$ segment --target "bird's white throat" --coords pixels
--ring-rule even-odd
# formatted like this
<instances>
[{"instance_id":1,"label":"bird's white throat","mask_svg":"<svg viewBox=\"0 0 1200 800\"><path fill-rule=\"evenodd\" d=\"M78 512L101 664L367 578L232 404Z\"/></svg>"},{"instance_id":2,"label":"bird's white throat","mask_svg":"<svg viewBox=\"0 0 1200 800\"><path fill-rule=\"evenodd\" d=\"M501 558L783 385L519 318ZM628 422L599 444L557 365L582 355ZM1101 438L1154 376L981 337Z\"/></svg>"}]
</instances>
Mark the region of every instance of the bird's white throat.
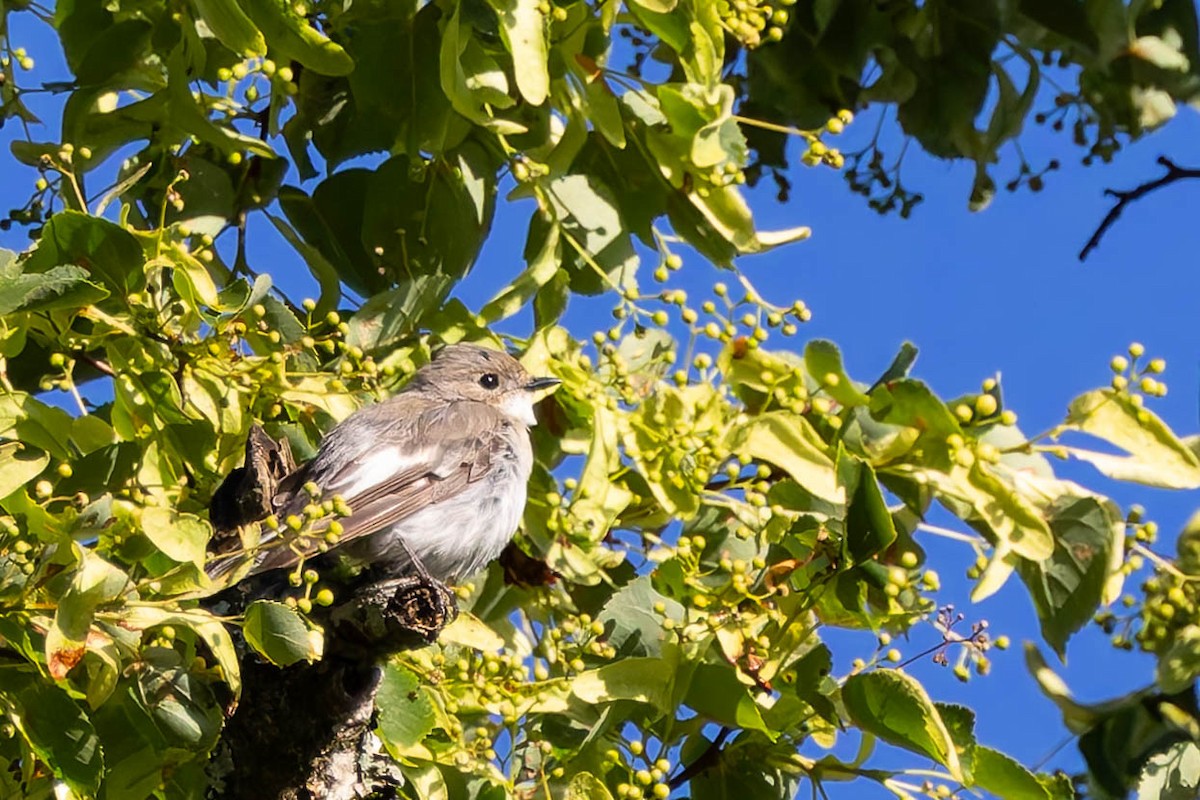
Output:
<instances>
[{"instance_id":1,"label":"bird's white throat","mask_svg":"<svg viewBox=\"0 0 1200 800\"><path fill-rule=\"evenodd\" d=\"M500 410L510 417L521 421L526 425L531 427L536 425L536 420L533 409L533 398L528 392L521 391L508 394L499 404Z\"/></svg>"}]
</instances>

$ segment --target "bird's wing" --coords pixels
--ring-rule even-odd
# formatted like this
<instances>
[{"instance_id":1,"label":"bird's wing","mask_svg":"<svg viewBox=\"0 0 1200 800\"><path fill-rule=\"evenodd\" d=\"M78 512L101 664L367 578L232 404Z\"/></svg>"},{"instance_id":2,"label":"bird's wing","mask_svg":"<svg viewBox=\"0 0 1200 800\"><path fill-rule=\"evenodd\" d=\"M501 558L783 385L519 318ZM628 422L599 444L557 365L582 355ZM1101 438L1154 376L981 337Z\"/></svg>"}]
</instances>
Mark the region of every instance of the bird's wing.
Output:
<instances>
[{"instance_id":1,"label":"bird's wing","mask_svg":"<svg viewBox=\"0 0 1200 800\"><path fill-rule=\"evenodd\" d=\"M277 516L282 520L293 514L300 515L312 500L302 487L310 481L321 487L324 500L340 494L352 513L338 520L342 527L339 545L376 532L405 518L425 507L456 495L487 474L504 443L504 427L511 425L497 411L479 403L456 403L427 409L384 426L371 418L347 420L324 441L316 458L285 481L277 498ZM272 546L259 559L252 572L260 572L296 564L299 552L310 555L317 550L315 540L304 545L294 541L291 546ZM327 521L314 530L318 538ZM356 453L338 452L352 447Z\"/></svg>"}]
</instances>

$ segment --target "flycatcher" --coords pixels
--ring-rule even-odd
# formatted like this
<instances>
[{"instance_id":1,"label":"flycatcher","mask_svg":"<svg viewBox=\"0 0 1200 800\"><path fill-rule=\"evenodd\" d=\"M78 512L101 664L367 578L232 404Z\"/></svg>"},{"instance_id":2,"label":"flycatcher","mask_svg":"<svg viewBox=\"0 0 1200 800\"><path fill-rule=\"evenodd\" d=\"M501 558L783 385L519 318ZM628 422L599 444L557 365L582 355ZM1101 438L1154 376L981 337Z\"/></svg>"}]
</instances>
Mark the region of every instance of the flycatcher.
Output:
<instances>
[{"instance_id":1,"label":"flycatcher","mask_svg":"<svg viewBox=\"0 0 1200 800\"><path fill-rule=\"evenodd\" d=\"M300 515L314 499L304 487L315 483L318 502L340 496L350 508L350 514L338 520L343 528L335 546L339 553L389 576L423 572L447 584L474 574L499 555L516 530L524 508L533 458L528 428L536 424L532 406L538 391L559 385L558 378L532 377L511 355L474 345L459 344L443 347L393 398L357 411L328 432L314 458L282 481L273 502L279 520ZM323 525L317 525L308 548L282 544L275 533L266 533L249 574L295 565L300 553L315 554ZM210 573L217 576L230 572L241 562L231 559L212 563Z\"/></svg>"}]
</instances>

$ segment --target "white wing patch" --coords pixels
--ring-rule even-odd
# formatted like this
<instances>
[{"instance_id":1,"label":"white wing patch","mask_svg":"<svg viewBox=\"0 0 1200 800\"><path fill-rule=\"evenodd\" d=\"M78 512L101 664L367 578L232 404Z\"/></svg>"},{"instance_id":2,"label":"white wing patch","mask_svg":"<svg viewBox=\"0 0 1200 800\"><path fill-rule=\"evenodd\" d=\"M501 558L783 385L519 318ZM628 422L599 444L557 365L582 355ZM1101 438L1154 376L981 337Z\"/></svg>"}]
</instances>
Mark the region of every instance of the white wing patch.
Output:
<instances>
[{"instance_id":1,"label":"white wing patch","mask_svg":"<svg viewBox=\"0 0 1200 800\"><path fill-rule=\"evenodd\" d=\"M340 493L348 499L372 488L417 464L428 464L429 450L424 450L413 453L402 453L398 447L387 447L372 452L360 459L353 467L351 476L347 476L349 483Z\"/></svg>"},{"instance_id":2,"label":"white wing patch","mask_svg":"<svg viewBox=\"0 0 1200 800\"><path fill-rule=\"evenodd\" d=\"M520 391L509 394L503 399L499 405L500 410L507 415L531 427L537 424L533 409L533 399L528 392Z\"/></svg>"}]
</instances>

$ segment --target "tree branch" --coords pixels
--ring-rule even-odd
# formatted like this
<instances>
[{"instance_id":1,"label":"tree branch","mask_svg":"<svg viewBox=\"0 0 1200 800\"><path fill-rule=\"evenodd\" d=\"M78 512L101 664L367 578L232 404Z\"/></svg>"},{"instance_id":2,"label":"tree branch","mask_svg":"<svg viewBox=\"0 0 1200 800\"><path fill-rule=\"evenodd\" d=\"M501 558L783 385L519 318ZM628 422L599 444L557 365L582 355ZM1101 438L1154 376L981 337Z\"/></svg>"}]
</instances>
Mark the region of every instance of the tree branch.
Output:
<instances>
[{"instance_id":1,"label":"tree branch","mask_svg":"<svg viewBox=\"0 0 1200 800\"><path fill-rule=\"evenodd\" d=\"M390 653L430 644L457 613L453 594L431 578L401 576L379 580L368 571L338 589L344 593L339 603L313 617L325 630L325 657L314 664L298 664L282 669L243 652L241 700L226 725L207 772L215 787L209 795L224 800L345 800L393 796L403 780L372 734L376 694L383 673L381 667ZM240 546L239 526L263 519L270 511L280 481L296 468L286 439L276 440L255 424L248 435L244 465L231 473L211 499L210 520L218 531L210 545L218 556ZM223 616L240 611L253 599L277 597L283 586L280 574L268 572L245 579L206 601Z\"/></svg>"},{"instance_id":2,"label":"tree branch","mask_svg":"<svg viewBox=\"0 0 1200 800\"><path fill-rule=\"evenodd\" d=\"M668 786L672 789L676 789L684 785L690 780L713 766L719 761L722 746L733 730L727 726L722 726L713 740L704 751L679 774L669 780Z\"/></svg>"},{"instance_id":3,"label":"tree branch","mask_svg":"<svg viewBox=\"0 0 1200 800\"><path fill-rule=\"evenodd\" d=\"M1166 156L1160 156L1156 162L1167 170L1162 177L1142 184L1131 190L1126 191L1110 189L1105 191L1105 195L1116 198L1116 202L1079 253L1078 259L1083 262L1087 257L1099 244L1104 235L1116 222L1126 206L1163 187L1182 180L1200 178L1200 168L1187 168L1179 166Z\"/></svg>"}]
</instances>

